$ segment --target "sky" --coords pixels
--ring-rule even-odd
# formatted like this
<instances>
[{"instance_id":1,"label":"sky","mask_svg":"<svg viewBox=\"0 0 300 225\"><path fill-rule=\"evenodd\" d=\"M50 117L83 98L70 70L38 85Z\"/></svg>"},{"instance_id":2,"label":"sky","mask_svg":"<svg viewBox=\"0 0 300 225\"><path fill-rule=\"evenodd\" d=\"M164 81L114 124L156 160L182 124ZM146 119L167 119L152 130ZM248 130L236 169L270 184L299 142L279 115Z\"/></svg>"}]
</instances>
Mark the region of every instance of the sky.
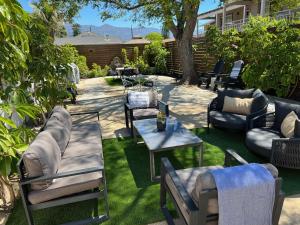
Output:
<instances>
[{"instance_id":1,"label":"sky","mask_svg":"<svg viewBox=\"0 0 300 225\"><path fill-rule=\"evenodd\" d=\"M107 20L103 22L100 17L98 11L94 9L90 6L87 6L80 10L79 17L75 18L75 22L80 24L81 25L91 25L100 26L104 24L108 24L119 27L131 27L131 24L134 28L139 26L139 24L134 24L131 22L129 17L125 17L114 20ZM199 13L205 12L218 7L219 1L217 0L203 0L201 3ZM26 11L31 12L32 10L30 6L30 0L18 0ZM161 29L161 24L157 23L153 24L145 24L144 26L157 28Z\"/></svg>"}]
</instances>

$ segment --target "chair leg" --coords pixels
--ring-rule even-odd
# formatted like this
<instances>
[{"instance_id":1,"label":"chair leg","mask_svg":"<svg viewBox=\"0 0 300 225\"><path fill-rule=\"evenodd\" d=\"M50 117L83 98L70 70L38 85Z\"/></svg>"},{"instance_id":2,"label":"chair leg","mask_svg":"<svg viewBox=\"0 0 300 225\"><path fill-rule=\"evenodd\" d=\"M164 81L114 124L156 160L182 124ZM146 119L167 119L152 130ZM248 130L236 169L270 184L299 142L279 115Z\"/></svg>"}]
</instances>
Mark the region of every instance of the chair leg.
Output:
<instances>
[{"instance_id":1,"label":"chair leg","mask_svg":"<svg viewBox=\"0 0 300 225\"><path fill-rule=\"evenodd\" d=\"M28 224L29 225L34 225L33 217L31 212L29 208L28 207L27 202L24 195L23 188L20 184L20 192L22 200L22 201L24 208L25 213Z\"/></svg>"},{"instance_id":2,"label":"chair leg","mask_svg":"<svg viewBox=\"0 0 300 225\"><path fill-rule=\"evenodd\" d=\"M134 133L133 126L133 119L134 121L133 114L133 110L130 110L130 132L132 139L134 135L133 131Z\"/></svg>"},{"instance_id":3,"label":"chair leg","mask_svg":"<svg viewBox=\"0 0 300 225\"><path fill-rule=\"evenodd\" d=\"M105 174L103 171L104 183L104 195L105 207L105 211L108 218L109 216L109 209L108 196L107 187Z\"/></svg>"},{"instance_id":4,"label":"chair leg","mask_svg":"<svg viewBox=\"0 0 300 225\"><path fill-rule=\"evenodd\" d=\"M127 106L124 106L125 116L125 121L127 130L129 127L128 115L128 111L126 107Z\"/></svg>"}]
</instances>

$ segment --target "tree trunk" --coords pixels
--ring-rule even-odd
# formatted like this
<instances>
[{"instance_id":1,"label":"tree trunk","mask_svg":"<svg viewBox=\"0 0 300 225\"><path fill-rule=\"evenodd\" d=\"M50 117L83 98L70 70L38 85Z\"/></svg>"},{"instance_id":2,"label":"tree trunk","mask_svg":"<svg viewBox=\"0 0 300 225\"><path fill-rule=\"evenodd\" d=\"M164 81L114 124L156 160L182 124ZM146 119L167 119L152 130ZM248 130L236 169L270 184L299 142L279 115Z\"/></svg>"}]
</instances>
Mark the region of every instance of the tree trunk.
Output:
<instances>
[{"instance_id":1,"label":"tree trunk","mask_svg":"<svg viewBox=\"0 0 300 225\"><path fill-rule=\"evenodd\" d=\"M14 206L15 200L15 194L12 186L8 178L4 177L0 175L0 186L2 190L1 189L0 198L1 198L3 202L3 206L0 207L1 208L5 211L9 212ZM5 189L6 187L8 191L8 193L6 193ZM7 194L9 195L7 196L6 194ZM8 198L8 202L7 200Z\"/></svg>"},{"instance_id":2,"label":"tree trunk","mask_svg":"<svg viewBox=\"0 0 300 225\"><path fill-rule=\"evenodd\" d=\"M183 37L182 39L176 40L179 53L180 61L181 61L181 65L183 72L183 76L181 82L182 83L192 84L196 84L198 82L198 78L195 69L194 59L193 57L192 38Z\"/></svg>"}]
</instances>

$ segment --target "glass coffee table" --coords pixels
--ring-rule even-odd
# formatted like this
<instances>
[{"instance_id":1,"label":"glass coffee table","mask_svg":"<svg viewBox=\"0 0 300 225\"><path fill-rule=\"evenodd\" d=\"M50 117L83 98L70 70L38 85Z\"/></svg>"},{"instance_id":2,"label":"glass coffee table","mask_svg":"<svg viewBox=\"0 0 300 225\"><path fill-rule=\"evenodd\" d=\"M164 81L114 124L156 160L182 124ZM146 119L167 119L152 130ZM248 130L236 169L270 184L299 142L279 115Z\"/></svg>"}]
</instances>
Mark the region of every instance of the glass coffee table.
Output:
<instances>
[{"instance_id":1,"label":"glass coffee table","mask_svg":"<svg viewBox=\"0 0 300 225\"><path fill-rule=\"evenodd\" d=\"M203 141L197 136L187 129L183 127L177 119L173 118L167 121L166 130L161 132L157 132L157 118L151 119L137 120L133 122L134 134L134 139L137 144L137 135L141 136L149 151L150 161L150 172L152 181L157 181L159 178L159 176L155 176L155 166L154 153L158 152L165 151L173 150L178 148L193 147L197 148L199 151L199 165L202 166L203 154Z\"/></svg>"}]
</instances>

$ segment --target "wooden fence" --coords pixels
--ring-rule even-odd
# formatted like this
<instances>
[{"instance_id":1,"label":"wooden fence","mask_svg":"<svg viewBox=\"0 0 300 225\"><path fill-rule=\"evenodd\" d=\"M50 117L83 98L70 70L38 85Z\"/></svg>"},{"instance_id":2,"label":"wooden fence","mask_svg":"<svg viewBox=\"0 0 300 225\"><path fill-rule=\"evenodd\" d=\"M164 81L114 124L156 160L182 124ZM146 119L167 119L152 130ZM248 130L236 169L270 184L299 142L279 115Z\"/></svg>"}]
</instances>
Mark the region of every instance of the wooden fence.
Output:
<instances>
[{"instance_id":1,"label":"wooden fence","mask_svg":"<svg viewBox=\"0 0 300 225\"><path fill-rule=\"evenodd\" d=\"M139 47L139 51L141 55L144 48L145 44L106 44L104 45L85 45L75 46L77 49L80 55L84 55L87 59L87 64L91 69L92 64L95 63L101 66L102 67L106 65L110 65L110 64L114 57L116 57L116 56L121 58L121 54L122 48L123 48L127 50L127 54L129 59L132 60L133 56L133 50L135 46Z\"/></svg>"},{"instance_id":2,"label":"wooden fence","mask_svg":"<svg viewBox=\"0 0 300 225\"><path fill-rule=\"evenodd\" d=\"M212 69L212 67L215 63L215 59L208 55L206 42L204 37L198 37L200 38L195 38L193 39L194 51L194 56L195 68L197 73L206 72ZM165 46L168 50L170 53L167 58L167 65L168 71L172 73L180 74L182 73L182 69L180 64L180 60L178 52L178 48L176 42L174 41L167 41L169 42L165 42Z\"/></svg>"}]
</instances>

